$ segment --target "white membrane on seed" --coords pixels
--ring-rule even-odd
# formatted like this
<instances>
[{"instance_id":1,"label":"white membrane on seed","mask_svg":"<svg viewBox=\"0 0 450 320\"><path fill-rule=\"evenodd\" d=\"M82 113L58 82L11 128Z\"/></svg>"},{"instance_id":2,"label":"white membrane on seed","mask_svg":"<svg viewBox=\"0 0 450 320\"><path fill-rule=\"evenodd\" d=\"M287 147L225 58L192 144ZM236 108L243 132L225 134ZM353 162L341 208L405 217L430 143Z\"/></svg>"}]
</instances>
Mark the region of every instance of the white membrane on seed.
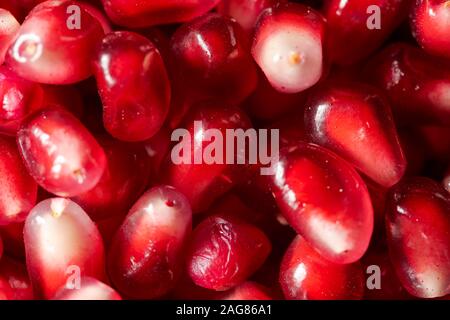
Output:
<instances>
[{"instance_id":1,"label":"white membrane on seed","mask_svg":"<svg viewBox=\"0 0 450 320\"><path fill-rule=\"evenodd\" d=\"M321 42L310 32L303 30L289 29L289 31L285 30L281 30L268 35L266 39L261 42L258 51L258 63L273 86L278 90L287 93L293 93L300 92L309 88L318 82L322 74L323 63L322 46ZM298 55L299 62L292 62L292 56Z\"/></svg>"},{"instance_id":2,"label":"white membrane on seed","mask_svg":"<svg viewBox=\"0 0 450 320\"><path fill-rule=\"evenodd\" d=\"M336 222L331 222L324 219L318 214L313 213L309 220L309 226L315 236L315 240L321 243L321 245L326 247L332 251L336 255L344 253L352 249L352 243L349 238L349 231Z\"/></svg>"}]
</instances>

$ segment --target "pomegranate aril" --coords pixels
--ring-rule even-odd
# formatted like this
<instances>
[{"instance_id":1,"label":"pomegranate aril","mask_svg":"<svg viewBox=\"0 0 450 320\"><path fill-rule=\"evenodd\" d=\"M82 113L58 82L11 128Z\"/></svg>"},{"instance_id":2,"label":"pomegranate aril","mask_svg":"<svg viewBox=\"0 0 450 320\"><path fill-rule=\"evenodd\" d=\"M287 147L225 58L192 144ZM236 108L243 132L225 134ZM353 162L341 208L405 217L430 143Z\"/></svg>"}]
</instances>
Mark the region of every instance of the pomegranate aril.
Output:
<instances>
[{"instance_id":1,"label":"pomegranate aril","mask_svg":"<svg viewBox=\"0 0 450 320\"><path fill-rule=\"evenodd\" d=\"M66 84L78 82L87 78L92 74L90 65L93 55L95 46L100 42L104 32L100 23L83 6L79 6L77 1L51 0L42 3L35 7L29 14L19 30L15 40L11 45L6 58L6 63L20 76L31 81L50 84ZM73 12L80 15L80 21L72 21L67 10L75 7L79 9Z\"/></svg>"},{"instance_id":2,"label":"pomegranate aril","mask_svg":"<svg viewBox=\"0 0 450 320\"><path fill-rule=\"evenodd\" d=\"M388 205L386 220L387 236L389 249L392 261L400 280L409 293L417 297L426 298L442 297L450 293L450 194L437 183L426 178L412 178L404 181L395 187L391 192Z\"/></svg>"},{"instance_id":3,"label":"pomegranate aril","mask_svg":"<svg viewBox=\"0 0 450 320\"><path fill-rule=\"evenodd\" d=\"M344 265L331 263L318 254L301 236L297 236L288 249L282 261L280 273L280 281L285 297L290 300L353 300L362 299L364 291L364 284L365 280L360 262Z\"/></svg>"},{"instance_id":4,"label":"pomegranate aril","mask_svg":"<svg viewBox=\"0 0 450 320\"><path fill-rule=\"evenodd\" d=\"M161 297L174 287L182 271L184 250L186 243L192 227L192 214L187 198L173 188L166 186L160 186L147 191L134 205L120 228L117 232L111 244L108 259L108 269L110 278L118 291L127 296L140 299L149 299Z\"/></svg>"},{"instance_id":5,"label":"pomegranate aril","mask_svg":"<svg viewBox=\"0 0 450 320\"><path fill-rule=\"evenodd\" d=\"M225 138L227 129L247 129L251 127L250 121L247 117L244 112L239 109L212 103L207 103L193 108L190 113L186 116L185 123L182 127L186 129L185 133L182 137L178 137L180 142L179 146L184 146L184 149L190 150L190 157L184 156L182 162L180 155L184 154L177 148L172 149L172 154L168 158L162 171L163 175L162 180L167 184L173 186L182 192L188 198L194 213L205 211L217 198L229 191L236 182L239 176L244 169L242 165L230 165L214 163L209 165L204 161L200 164L196 164L195 155L199 154L204 156L204 150L210 143L209 138L204 134L204 130L213 129L219 130ZM172 161L176 158L177 164Z\"/></svg>"},{"instance_id":6,"label":"pomegranate aril","mask_svg":"<svg viewBox=\"0 0 450 320\"><path fill-rule=\"evenodd\" d=\"M187 258L187 266L189 275L196 285L209 289L220 291L224 291L234 287L242 283L250 277L253 273L259 269L268 256L271 250L271 243L264 233L256 227L252 225L236 219L218 215L210 217L199 224L195 229L192 236Z\"/></svg>"},{"instance_id":7,"label":"pomegranate aril","mask_svg":"<svg viewBox=\"0 0 450 320\"><path fill-rule=\"evenodd\" d=\"M412 32L417 41L425 50L431 54L448 58L450 58L450 40L449 36L450 30L450 0L416 0L411 12L410 19Z\"/></svg>"},{"instance_id":8,"label":"pomegranate aril","mask_svg":"<svg viewBox=\"0 0 450 320\"><path fill-rule=\"evenodd\" d=\"M377 245L372 245L362 260L362 265L364 266L364 270L369 270L367 277L374 275L373 279L369 279L368 283L372 286L369 288L366 284L365 293L365 299L372 300L403 300L412 298L403 287L397 276L393 266L391 262L387 248L384 243ZM380 287L376 287L378 279ZM380 271L379 280L377 272Z\"/></svg>"},{"instance_id":9,"label":"pomegranate aril","mask_svg":"<svg viewBox=\"0 0 450 320\"><path fill-rule=\"evenodd\" d=\"M377 49L403 20L406 16L412 0L351 0L347 1L335 0L330 0L325 2L323 10L327 22L329 33L327 46L332 62L346 65L353 64L368 56Z\"/></svg>"},{"instance_id":10,"label":"pomegranate aril","mask_svg":"<svg viewBox=\"0 0 450 320\"><path fill-rule=\"evenodd\" d=\"M218 5L217 9L220 14L234 18L242 27L249 35L251 35L256 24L258 18L263 11L268 8L273 7L280 3L284 3L288 0L222 0Z\"/></svg>"},{"instance_id":11,"label":"pomegranate aril","mask_svg":"<svg viewBox=\"0 0 450 320\"><path fill-rule=\"evenodd\" d=\"M61 109L45 109L28 118L19 131L17 137L19 149L29 172L44 189L56 195L66 197L72 197L91 190L99 181L104 171L106 164L106 158L104 152L95 139L72 114Z\"/></svg>"},{"instance_id":12,"label":"pomegranate aril","mask_svg":"<svg viewBox=\"0 0 450 320\"><path fill-rule=\"evenodd\" d=\"M3 257L0 262L0 300L32 300L34 296L32 287L25 266L21 263L8 257Z\"/></svg>"},{"instance_id":13,"label":"pomegranate aril","mask_svg":"<svg viewBox=\"0 0 450 320\"><path fill-rule=\"evenodd\" d=\"M262 286L254 282L248 281L224 293L218 297L222 300L250 300L257 301L272 300L272 298L268 292L268 290Z\"/></svg>"},{"instance_id":14,"label":"pomegranate aril","mask_svg":"<svg viewBox=\"0 0 450 320\"><path fill-rule=\"evenodd\" d=\"M110 134L118 139L126 141L141 141L151 138L162 126L168 112L171 92L169 80L162 58L158 50L151 41L136 33L122 31L108 34L102 41L95 58L94 71L99 91L103 104L103 118L105 127Z\"/></svg>"},{"instance_id":15,"label":"pomegranate aril","mask_svg":"<svg viewBox=\"0 0 450 320\"><path fill-rule=\"evenodd\" d=\"M427 122L438 123L446 125L450 124L450 101L449 97L450 85L450 62L428 55L420 49L404 43L395 43L385 49L370 61L366 69L366 76L368 80L386 91L390 99L394 114L400 123L422 123Z\"/></svg>"},{"instance_id":16,"label":"pomegranate aril","mask_svg":"<svg viewBox=\"0 0 450 320\"><path fill-rule=\"evenodd\" d=\"M143 143L149 160L146 164L150 167L151 176L158 178L162 172L161 167L167 155L171 148L171 131L168 127L164 127L154 136L148 140Z\"/></svg>"},{"instance_id":17,"label":"pomegranate aril","mask_svg":"<svg viewBox=\"0 0 450 320\"><path fill-rule=\"evenodd\" d=\"M28 213L36 203L37 195L37 186L32 177L28 174L20 156L17 146L13 138L0 136L0 176L2 179L0 186L0 225L5 225L24 221Z\"/></svg>"},{"instance_id":18,"label":"pomegranate aril","mask_svg":"<svg viewBox=\"0 0 450 320\"><path fill-rule=\"evenodd\" d=\"M275 166L275 174L273 178L273 192L282 213L292 227L300 234L324 257L334 263L351 263L360 259L368 248L373 229L373 211L368 191L364 182L358 174L347 162L325 149L315 145L298 142L292 147L286 147L280 151L280 157Z\"/></svg>"},{"instance_id":19,"label":"pomegranate aril","mask_svg":"<svg viewBox=\"0 0 450 320\"><path fill-rule=\"evenodd\" d=\"M133 204L147 187L150 175L149 158L144 146L124 143L102 135L98 140L106 155L107 159L107 164L102 176L94 188L71 199L84 209L94 221L104 219L118 215L124 217Z\"/></svg>"},{"instance_id":20,"label":"pomegranate aril","mask_svg":"<svg viewBox=\"0 0 450 320\"><path fill-rule=\"evenodd\" d=\"M26 117L41 107L44 97L43 89L39 84L26 80L16 75L10 70L4 66L0 66L0 73L0 132L9 135L16 135L17 131Z\"/></svg>"},{"instance_id":21,"label":"pomegranate aril","mask_svg":"<svg viewBox=\"0 0 450 320\"><path fill-rule=\"evenodd\" d=\"M115 24L132 28L147 27L155 25L176 23L188 21L202 15L210 10L218 4L221 0L125 0L102 0L104 8L108 16Z\"/></svg>"},{"instance_id":22,"label":"pomegranate aril","mask_svg":"<svg viewBox=\"0 0 450 320\"><path fill-rule=\"evenodd\" d=\"M40 297L48 299L52 298L63 285L71 286L75 284L78 276L90 276L101 280L105 278L104 261L104 252L102 240L97 228L82 208L72 201L62 198L51 198L43 201L32 209L25 223L24 234L27 267L35 293Z\"/></svg>"},{"instance_id":23,"label":"pomegranate aril","mask_svg":"<svg viewBox=\"0 0 450 320\"><path fill-rule=\"evenodd\" d=\"M382 94L375 88L361 84L348 82L344 84L340 83L328 83L317 89L310 95L305 114L305 126L310 139L315 143L319 144L335 152L348 161L373 180L383 186L389 187L397 183L402 177L406 169L406 163L391 113L390 106Z\"/></svg>"},{"instance_id":24,"label":"pomegranate aril","mask_svg":"<svg viewBox=\"0 0 450 320\"><path fill-rule=\"evenodd\" d=\"M244 100L256 88L257 80L256 67L251 56L248 40L237 22L230 18L214 13L210 13L180 27L171 39L171 50L176 69L176 81L180 81L183 86L197 99L217 99L223 102L238 103Z\"/></svg>"},{"instance_id":25,"label":"pomegranate aril","mask_svg":"<svg viewBox=\"0 0 450 320\"><path fill-rule=\"evenodd\" d=\"M264 10L259 19L256 28L252 51L253 57L275 89L284 93L297 93L305 90L316 84L321 78L325 70L323 48L325 32L325 20L319 13L309 7L294 3L291 3Z\"/></svg>"},{"instance_id":26,"label":"pomegranate aril","mask_svg":"<svg viewBox=\"0 0 450 320\"><path fill-rule=\"evenodd\" d=\"M80 279L80 287L73 289L69 289L65 287L58 291L53 300L122 300L119 294L112 288L96 279L88 277L84 277Z\"/></svg>"},{"instance_id":27,"label":"pomegranate aril","mask_svg":"<svg viewBox=\"0 0 450 320\"><path fill-rule=\"evenodd\" d=\"M19 23L10 11L0 8L0 65L2 65L4 61L6 53L7 53L9 46L14 39L20 27Z\"/></svg>"}]
</instances>

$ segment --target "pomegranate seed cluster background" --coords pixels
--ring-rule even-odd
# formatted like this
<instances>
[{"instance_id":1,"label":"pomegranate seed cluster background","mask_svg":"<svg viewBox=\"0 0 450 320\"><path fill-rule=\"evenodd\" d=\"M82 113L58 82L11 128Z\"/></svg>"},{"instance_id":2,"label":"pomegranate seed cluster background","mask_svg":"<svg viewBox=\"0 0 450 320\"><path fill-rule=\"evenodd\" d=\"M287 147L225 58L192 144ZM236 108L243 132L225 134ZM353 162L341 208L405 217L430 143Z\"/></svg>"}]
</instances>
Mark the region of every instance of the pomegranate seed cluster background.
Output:
<instances>
[{"instance_id":1,"label":"pomegranate seed cluster background","mask_svg":"<svg viewBox=\"0 0 450 320\"><path fill-rule=\"evenodd\" d=\"M82 0L0 0L0 300L126 300L130 299L207 300L375 300L450 299L450 0Z\"/></svg>"}]
</instances>

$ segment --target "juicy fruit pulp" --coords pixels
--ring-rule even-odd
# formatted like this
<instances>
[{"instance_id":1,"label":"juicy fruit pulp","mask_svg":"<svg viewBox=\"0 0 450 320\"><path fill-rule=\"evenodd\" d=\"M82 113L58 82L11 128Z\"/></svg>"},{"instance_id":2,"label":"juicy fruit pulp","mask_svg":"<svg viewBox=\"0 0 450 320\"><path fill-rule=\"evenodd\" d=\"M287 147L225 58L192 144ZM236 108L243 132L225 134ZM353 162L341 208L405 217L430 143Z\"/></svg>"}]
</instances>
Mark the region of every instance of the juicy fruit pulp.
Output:
<instances>
[{"instance_id":1,"label":"juicy fruit pulp","mask_svg":"<svg viewBox=\"0 0 450 320\"><path fill-rule=\"evenodd\" d=\"M386 219L386 224L389 248L395 269L404 287L414 296L425 298L441 297L450 294L450 235L449 231L450 225L450 194L434 181L424 178L412 178L401 183L393 189L390 196Z\"/></svg>"},{"instance_id":2,"label":"juicy fruit pulp","mask_svg":"<svg viewBox=\"0 0 450 320\"><path fill-rule=\"evenodd\" d=\"M242 283L256 271L262 264L269 254L271 249L271 245L265 234L255 227L237 220L220 216L213 216L200 223L194 231L188 253L187 262L188 272L195 284L202 287L218 291L224 291Z\"/></svg>"},{"instance_id":3,"label":"juicy fruit pulp","mask_svg":"<svg viewBox=\"0 0 450 320\"><path fill-rule=\"evenodd\" d=\"M256 27L252 51L253 57L262 70L273 87L283 93L295 93L303 91L315 85L320 79L324 70L324 54L323 45L325 34L325 21L319 13L306 6L291 3L267 9L261 14Z\"/></svg>"},{"instance_id":4,"label":"juicy fruit pulp","mask_svg":"<svg viewBox=\"0 0 450 320\"><path fill-rule=\"evenodd\" d=\"M311 140L337 153L354 165L368 176L381 185L389 187L397 183L402 177L406 169L406 165L389 106L385 98L378 93L377 89L355 83L341 84L334 83L323 86L310 95L305 114L305 125Z\"/></svg>"},{"instance_id":5,"label":"juicy fruit pulp","mask_svg":"<svg viewBox=\"0 0 450 320\"><path fill-rule=\"evenodd\" d=\"M87 0L0 0L0 299L110 300L133 299L267 300L272 299L449 299L450 295L450 126L450 0Z\"/></svg>"},{"instance_id":6,"label":"juicy fruit pulp","mask_svg":"<svg viewBox=\"0 0 450 320\"><path fill-rule=\"evenodd\" d=\"M368 247L373 227L373 211L368 191L363 181L354 169L343 160L325 149L309 144L300 142L295 146L281 149L279 162L275 164L275 174L273 178L274 194L280 209L291 226L300 234L319 252L326 258L335 263L351 263L360 259Z\"/></svg>"},{"instance_id":7,"label":"juicy fruit pulp","mask_svg":"<svg viewBox=\"0 0 450 320\"><path fill-rule=\"evenodd\" d=\"M99 279L105 279L103 242L96 226L80 206L69 200L62 198L51 198L43 201L31 210L24 227L24 237L27 267L35 293L40 297L51 299L63 285L72 286L77 275L89 276Z\"/></svg>"},{"instance_id":8,"label":"juicy fruit pulp","mask_svg":"<svg viewBox=\"0 0 450 320\"><path fill-rule=\"evenodd\" d=\"M28 80L42 83L55 84L68 84L78 82L87 78L92 74L90 63L93 56L95 46L99 43L104 32L100 23L87 11L82 7L78 6L76 1L56 0L50 0L37 5L30 13L18 31L15 41L10 48L5 62L20 76ZM67 12L71 5L78 7L80 12L80 28L72 26L68 20Z\"/></svg>"},{"instance_id":9,"label":"juicy fruit pulp","mask_svg":"<svg viewBox=\"0 0 450 320\"><path fill-rule=\"evenodd\" d=\"M183 264L183 252L187 238L192 228L192 213L187 198L172 187L162 186L151 189L142 196L131 209L114 238L111 245L108 260L108 270L112 281L119 290L128 296L141 299L147 299L161 297L173 288L181 273Z\"/></svg>"},{"instance_id":10,"label":"juicy fruit pulp","mask_svg":"<svg viewBox=\"0 0 450 320\"><path fill-rule=\"evenodd\" d=\"M163 61L159 52L152 42L139 34L128 32L114 32L107 35L102 41L94 61L94 71L103 105L103 118L105 127L110 134L118 139L126 141L143 141L152 137L162 126L168 111L170 100L170 84Z\"/></svg>"},{"instance_id":11,"label":"juicy fruit pulp","mask_svg":"<svg viewBox=\"0 0 450 320\"><path fill-rule=\"evenodd\" d=\"M312 248L307 243L301 236L297 236L288 249L283 259L280 272L280 281L285 297L292 300L332 300L361 299L364 291L364 277L360 263L342 265L333 263L326 260L322 257Z\"/></svg>"},{"instance_id":12,"label":"juicy fruit pulp","mask_svg":"<svg viewBox=\"0 0 450 320\"><path fill-rule=\"evenodd\" d=\"M67 197L79 195L92 189L99 181L105 169L106 159L104 152L92 135L83 126L75 117L68 112L60 109L45 109L27 119L20 129L17 135L17 140L22 157L29 172L41 187L54 194Z\"/></svg>"},{"instance_id":13,"label":"juicy fruit pulp","mask_svg":"<svg viewBox=\"0 0 450 320\"><path fill-rule=\"evenodd\" d=\"M213 8L220 0L102 0L105 9L108 15L116 24L132 28L153 26L151 25L167 24L187 21L199 16Z\"/></svg>"}]
</instances>

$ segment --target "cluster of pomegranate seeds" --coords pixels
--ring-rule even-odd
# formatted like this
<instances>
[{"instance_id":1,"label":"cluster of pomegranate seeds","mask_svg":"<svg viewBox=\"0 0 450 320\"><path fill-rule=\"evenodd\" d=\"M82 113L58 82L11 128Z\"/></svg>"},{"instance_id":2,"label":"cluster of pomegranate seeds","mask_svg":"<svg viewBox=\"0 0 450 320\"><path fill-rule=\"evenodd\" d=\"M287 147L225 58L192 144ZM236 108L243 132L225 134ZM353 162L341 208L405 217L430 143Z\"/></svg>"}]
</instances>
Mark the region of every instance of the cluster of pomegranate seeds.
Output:
<instances>
[{"instance_id":1,"label":"cluster of pomegranate seeds","mask_svg":"<svg viewBox=\"0 0 450 320\"><path fill-rule=\"evenodd\" d=\"M450 291L450 0L183 0L0 0L0 300L54 299L59 300L183 299L218 300L449 299Z\"/></svg>"}]
</instances>

